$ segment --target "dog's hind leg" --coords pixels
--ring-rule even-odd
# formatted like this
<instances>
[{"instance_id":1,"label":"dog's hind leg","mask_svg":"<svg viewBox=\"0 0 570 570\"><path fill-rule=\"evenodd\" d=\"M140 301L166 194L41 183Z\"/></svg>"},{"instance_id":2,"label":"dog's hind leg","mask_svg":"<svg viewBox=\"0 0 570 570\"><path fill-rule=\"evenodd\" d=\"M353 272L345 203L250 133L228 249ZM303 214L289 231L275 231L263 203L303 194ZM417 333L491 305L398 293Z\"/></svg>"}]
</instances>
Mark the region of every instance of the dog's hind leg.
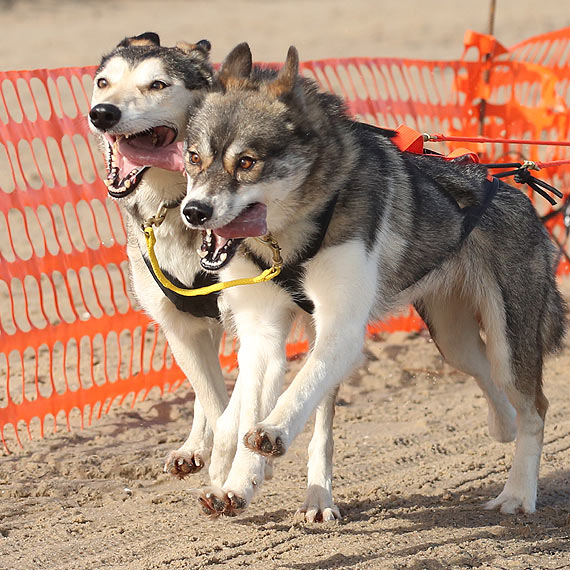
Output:
<instances>
[{"instance_id":1,"label":"dog's hind leg","mask_svg":"<svg viewBox=\"0 0 570 570\"><path fill-rule=\"evenodd\" d=\"M519 511L527 513L535 512L539 466L542 448L544 425L544 420L548 406L548 402L540 388L535 396L523 393L514 387L508 390L509 396L517 412L517 436L514 460L507 481L503 490L497 497L486 504L484 508L491 509L500 508L501 513L512 514Z\"/></svg>"},{"instance_id":2,"label":"dog's hind leg","mask_svg":"<svg viewBox=\"0 0 570 570\"><path fill-rule=\"evenodd\" d=\"M510 514L520 511L531 514L535 509L539 467L543 441L544 423L548 402L542 391L542 373L543 357L539 318L541 314L538 304L533 311L514 310L525 301L519 298L508 307L508 299L503 299L504 293L497 291L488 291L482 304L481 317L483 327L487 335L487 349L494 381L503 387L517 413L517 429L515 453L512 466L504 488L497 498L487 503L486 509L500 508L501 512ZM533 284L528 283L529 290Z\"/></svg>"},{"instance_id":3,"label":"dog's hind leg","mask_svg":"<svg viewBox=\"0 0 570 570\"><path fill-rule=\"evenodd\" d=\"M486 347L481 337L479 323L467 301L454 294L444 296L428 295L414 305L427 324L431 335L441 354L448 363L462 372L473 376L483 392L488 404L488 427L490 435L499 442L512 442L516 437L515 411L504 391L494 383L491 377L491 368L486 353Z\"/></svg>"},{"instance_id":4,"label":"dog's hind leg","mask_svg":"<svg viewBox=\"0 0 570 570\"><path fill-rule=\"evenodd\" d=\"M308 448L309 457L308 464L308 481L306 498L304 503L294 516L300 520L305 520L309 522L325 522L340 519L340 512L333 499L332 488L333 452L334 448L333 433L333 421L335 410L335 401L338 389L327 395L317 408L313 435Z\"/></svg>"}]
</instances>

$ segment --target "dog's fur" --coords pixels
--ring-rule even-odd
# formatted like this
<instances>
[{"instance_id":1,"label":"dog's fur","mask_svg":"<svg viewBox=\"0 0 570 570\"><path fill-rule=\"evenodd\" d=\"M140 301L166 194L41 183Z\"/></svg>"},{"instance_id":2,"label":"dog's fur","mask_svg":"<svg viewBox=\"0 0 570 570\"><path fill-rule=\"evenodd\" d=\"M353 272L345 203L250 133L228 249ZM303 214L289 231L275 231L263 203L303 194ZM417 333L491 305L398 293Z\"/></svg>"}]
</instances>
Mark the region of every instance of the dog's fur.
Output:
<instances>
[{"instance_id":1,"label":"dog's fur","mask_svg":"<svg viewBox=\"0 0 570 570\"><path fill-rule=\"evenodd\" d=\"M144 241L140 227L141 222L156 214L162 202L174 206L185 193L185 180L168 154L164 164L157 158L159 149L147 158L154 164L151 168L142 168L131 180L131 187L126 189L125 182L129 177L115 174L114 165L123 146L115 144L121 136L144 132L150 128L164 126L174 129L179 136L166 147L174 147L185 130L195 90L207 90L211 83L212 70L208 61L209 43L204 40L195 44L180 43L174 48L160 46L160 40L155 33L146 33L139 36L124 39L114 50L103 58L94 78L90 126L99 139L108 161L108 185L111 192L119 193L131 190L130 194L118 198L127 225L128 237L127 251L130 265L133 290L140 304L162 328L176 360L191 382L197 394L194 409L194 418L189 437L180 448L171 452L166 459L165 470L180 478L200 470L209 459L212 451L213 431L228 399L218 357L219 339L223 329L217 319L203 316L211 313L211 303L201 311L201 297L195 297L198 317L177 310L156 283L143 259ZM192 287L197 275L203 273L196 250L202 242L199 232L188 230L175 211L169 211L164 221L155 231L157 239L155 250L162 269L184 285ZM239 411L240 389L235 387L231 405L216 430L217 452L210 460L209 476L215 486L226 479L237 445L237 415ZM329 417L321 415L316 423L314 440L327 442ZM121 116L116 124L97 127L98 122L106 123L105 113L109 108L100 105L117 107ZM311 507L309 500L302 510L309 521L318 518L321 511ZM338 510L334 507L324 513L327 518L339 517ZM272 477L271 466L268 462L264 467L264 478ZM157 80L169 86L161 89L149 88Z\"/></svg>"},{"instance_id":2,"label":"dog's fur","mask_svg":"<svg viewBox=\"0 0 570 570\"><path fill-rule=\"evenodd\" d=\"M185 181L182 173L151 167L132 178L131 193L118 199L127 226L128 238L127 249L134 292L141 306L160 325L166 336L175 359L191 382L197 394L192 429L186 442L168 457L164 468L181 477L203 467L211 452L213 426L227 404L228 398L218 358L219 341L223 330L216 317L202 317L179 311L158 286L144 261L145 242L140 227L143 221L156 214L162 203L176 203L184 193ZM107 183L111 191L125 191L125 176L113 174L113 164L123 160L116 139L166 125L177 137L172 144L184 134L192 91L210 86L213 72L208 60L209 43L204 40L195 45L182 43L173 48L161 46L157 34L146 33L139 36L125 39L112 52L104 56L94 78L94 88L89 122L91 130L98 136L107 155L109 175ZM200 231L188 231L175 211L169 211L164 222L155 230L157 238L156 253L162 269L186 286L191 286L200 272L199 257L194 253L201 243ZM116 121L99 117L98 108L119 114Z\"/></svg>"},{"instance_id":3,"label":"dog's fur","mask_svg":"<svg viewBox=\"0 0 570 570\"><path fill-rule=\"evenodd\" d=\"M240 341L238 386L243 398L233 395L225 415L239 422L240 443L227 477L202 498L202 504L213 513L234 513L246 507L262 480L263 458L282 455L317 407L323 428L310 443L308 508L329 519L335 508L331 492L332 439L330 433L334 388L359 363L367 322L411 302L423 317L442 355L455 367L474 376L488 400L490 434L500 441L516 441L515 459L503 491L486 505L506 513L534 511L547 401L542 390L543 357L560 346L565 326L565 308L554 277L555 251L529 200L519 191L501 182L495 197L471 233L463 234L468 209L485 202L486 169L401 152L385 137L350 119L338 97L319 92L314 82L298 77L298 55L293 47L278 75L253 73L248 45L243 43L229 55L219 73L217 90L193 94L184 158L188 175L187 195L180 207L186 223L192 229L213 230L221 280L256 275L260 265L271 265L270 253L245 230L240 249L238 239L227 249L225 240L253 217L256 230L264 224L281 246L286 269L301 266L300 291L293 291L273 282L229 289L222 294L231 310ZM313 301L315 337L310 355L288 389L279 397L284 360L285 340L299 292ZM315 254L306 254L319 231L317 221L332 210L323 240ZM230 249L222 261L217 251Z\"/></svg>"}]
</instances>

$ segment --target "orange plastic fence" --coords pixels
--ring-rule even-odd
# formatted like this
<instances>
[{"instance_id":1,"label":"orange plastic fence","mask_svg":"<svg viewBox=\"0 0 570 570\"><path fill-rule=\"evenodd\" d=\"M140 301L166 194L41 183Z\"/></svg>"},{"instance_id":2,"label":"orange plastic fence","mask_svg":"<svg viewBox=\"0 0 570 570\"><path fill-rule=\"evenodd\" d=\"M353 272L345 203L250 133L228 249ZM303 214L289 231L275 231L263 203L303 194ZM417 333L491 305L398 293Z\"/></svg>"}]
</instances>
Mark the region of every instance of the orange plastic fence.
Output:
<instances>
[{"instance_id":1,"label":"orange plastic fence","mask_svg":"<svg viewBox=\"0 0 570 570\"><path fill-rule=\"evenodd\" d=\"M136 307L128 292L124 228L117 204L106 196L102 158L87 132L86 119L94 67L0 73L0 414L0 435L5 447L59 426L85 426L108 411L112 404L143 399L152 389L173 390L184 380L157 328ZM423 132L471 135L479 135L482 112L485 136L568 139L570 94L570 28L530 39L506 51L493 37L467 33L467 54L461 61L439 62L370 58L353 58L304 62L302 72L345 97L352 112L362 120L389 127L404 123ZM470 146L492 161L515 158L546 160L569 158L569 149L487 144ZM417 330L423 323L413 312L370 327L370 333L400 329ZM569 193L569 167L539 173L545 179ZM307 349L301 330L294 330L288 348L290 357ZM227 340L220 355L223 366L235 367L235 341ZM566 243L561 214L548 219L549 227L560 243ZM442 152L455 146L436 145Z\"/></svg>"}]
</instances>

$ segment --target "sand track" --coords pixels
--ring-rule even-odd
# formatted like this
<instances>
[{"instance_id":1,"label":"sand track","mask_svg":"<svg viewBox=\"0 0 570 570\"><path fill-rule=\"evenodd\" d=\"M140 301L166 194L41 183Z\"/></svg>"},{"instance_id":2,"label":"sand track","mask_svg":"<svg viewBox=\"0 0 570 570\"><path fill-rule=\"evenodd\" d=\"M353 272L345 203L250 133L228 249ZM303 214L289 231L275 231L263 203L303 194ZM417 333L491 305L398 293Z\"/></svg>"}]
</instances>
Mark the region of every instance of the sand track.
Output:
<instances>
[{"instance_id":1,"label":"sand track","mask_svg":"<svg viewBox=\"0 0 570 570\"><path fill-rule=\"evenodd\" d=\"M512 517L482 510L482 502L500 493L512 458L513 444L497 444L487 435L485 402L474 381L444 364L428 336L397 334L368 342L368 360L340 392L335 423L335 495L344 518L337 524L295 524L293 514L304 498L306 451L311 429L307 427L285 457L276 462L275 475L246 513L235 519L210 520L200 514L193 490L208 481L203 473L179 482L160 472L163 458L185 435L191 415L187 388L160 400L150 399L133 410L117 410L82 433L52 435L2 460L0 467L0 568L99 569L132 569L238 567L306 569L345 568L570 568L570 393L566 376L570 355L570 348L548 362L545 389L552 403L547 424L537 514Z\"/></svg>"}]
</instances>

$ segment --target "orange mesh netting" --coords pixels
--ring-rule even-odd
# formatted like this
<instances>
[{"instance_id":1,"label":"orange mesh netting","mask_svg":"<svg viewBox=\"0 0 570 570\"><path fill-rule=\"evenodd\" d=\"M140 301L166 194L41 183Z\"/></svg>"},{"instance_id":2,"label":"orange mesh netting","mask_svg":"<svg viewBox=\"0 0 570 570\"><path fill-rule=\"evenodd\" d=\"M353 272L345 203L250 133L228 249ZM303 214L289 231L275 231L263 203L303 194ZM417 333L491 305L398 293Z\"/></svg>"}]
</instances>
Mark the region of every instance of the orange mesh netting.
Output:
<instances>
[{"instance_id":1,"label":"orange mesh netting","mask_svg":"<svg viewBox=\"0 0 570 570\"><path fill-rule=\"evenodd\" d=\"M106 196L103 161L88 131L85 117L88 113L93 67L0 73L0 422L0 434L5 447L59 426L87 426L116 403L140 401L153 389L172 390L185 380L159 331L135 305L128 290L124 227L117 204ZM459 61L439 62L370 58L349 58L302 63L302 72L346 98L352 112L364 121L392 128L403 123L422 132L469 135L479 135L482 112L485 136L568 140L568 106L570 102L570 28L533 38L506 50L491 37L468 32L465 43L477 56ZM483 161L542 160L569 159L569 148L500 144L460 143L483 154ZM370 327L370 333L395 330L416 330L423 325L413 312ZM540 171L539 176L568 193L569 166ZM295 329L288 347L289 357L308 349L301 329ZM227 340L220 355L223 367L235 367L235 341ZM562 214L548 219L548 227L562 244L566 240ZM444 152L460 145L446 142L433 147ZM536 201L541 213L548 212L548 204Z\"/></svg>"}]
</instances>

